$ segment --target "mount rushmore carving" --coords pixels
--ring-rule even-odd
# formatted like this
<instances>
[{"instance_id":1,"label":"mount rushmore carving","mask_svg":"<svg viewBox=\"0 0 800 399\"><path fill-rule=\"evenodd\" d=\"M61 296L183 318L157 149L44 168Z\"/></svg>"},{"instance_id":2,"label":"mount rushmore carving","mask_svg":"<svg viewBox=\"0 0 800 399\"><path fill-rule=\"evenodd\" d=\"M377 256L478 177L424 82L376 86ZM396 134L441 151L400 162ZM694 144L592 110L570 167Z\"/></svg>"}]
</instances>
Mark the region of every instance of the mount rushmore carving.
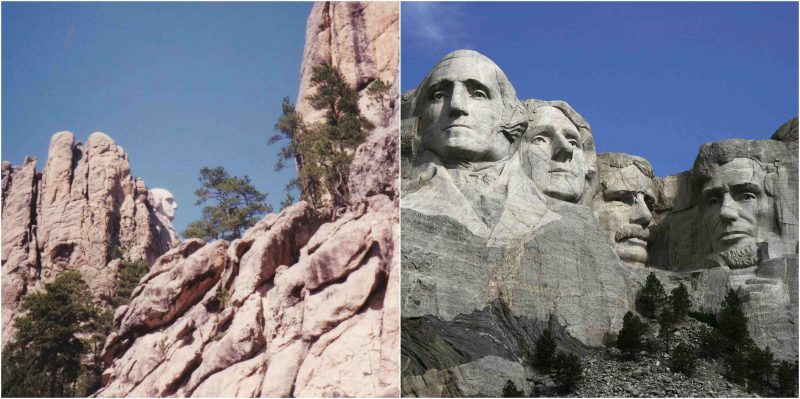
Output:
<instances>
[{"instance_id":1,"label":"mount rushmore carving","mask_svg":"<svg viewBox=\"0 0 800 399\"><path fill-rule=\"evenodd\" d=\"M564 101L519 100L512 84L497 64L475 51L458 50L443 57L415 90L403 94L402 155L402 346L403 394L409 396L500 395L499 381L509 379L522 386L528 347L551 319L556 322L561 345L579 353L588 346L598 346L621 328L623 315L634 308L635 293L648 273L655 272L669 290L681 282L689 286L696 307L709 311L717 310L728 288L739 289L750 320L749 329L758 346L770 346L778 358L797 359L797 122L791 120L769 140L728 140L702 145L692 170L659 179L646 159L625 153L596 154L592 129L580 114Z\"/></svg>"}]
</instances>

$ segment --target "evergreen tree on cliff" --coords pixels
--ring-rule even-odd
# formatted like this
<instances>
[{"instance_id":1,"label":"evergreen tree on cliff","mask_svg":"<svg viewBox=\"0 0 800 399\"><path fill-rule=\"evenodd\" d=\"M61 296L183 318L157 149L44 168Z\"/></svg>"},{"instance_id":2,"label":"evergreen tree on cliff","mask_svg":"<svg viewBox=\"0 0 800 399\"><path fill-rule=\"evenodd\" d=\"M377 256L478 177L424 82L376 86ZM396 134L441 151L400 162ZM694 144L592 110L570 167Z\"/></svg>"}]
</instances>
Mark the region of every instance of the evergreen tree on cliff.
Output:
<instances>
[{"instance_id":1,"label":"evergreen tree on cliff","mask_svg":"<svg viewBox=\"0 0 800 399\"><path fill-rule=\"evenodd\" d=\"M632 312L628 311L624 316L622 329L619 331L617 341L617 348L623 353L627 354L629 357L633 357L645 347L642 338L644 331L644 325L637 315L636 317Z\"/></svg>"},{"instance_id":2,"label":"evergreen tree on cliff","mask_svg":"<svg viewBox=\"0 0 800 399\"><path fill-rule=\"evenodd\" d=\"M203 186L195 191L197 198L197 206L211 201L213 205L204 206L202 213L202 219L189 224L182 234L186 238L200 238L208 241L218 239L232 240L241 237L244 231L251 227L265 214L272 211L272 207L265 202L267 195L260 192L253 186L247 176L241 178L229 175L223 167L210 168L202 167L199 180Z\"/></svg>"},{"instance_id":3,"label":"evergreen tree on cliff","mask_svg":"<svg viewBox=\"0 0 800 399\"><path fill-rule=\"evenodd\" d=\"M652 271L647 278L644 286L637 296L637 304L643 315L651 319L656 317L657 313L663 305L666 298L664 287Z\"/></svg>"},{"instance_id":4,"label":"evergreen tree on cliff","mask_svg":"<svg viewBox=\"0 0 800 399\"><path fill-rule=\"evenodd\" d=\"M351 163L355 149L366 140L367 131L374 127L361 113L358 104L358 92L346 82L345 78L337 68L327 64L322 64L312 68L311 86L316 90L306 98L314 109L325 111L325 122L315 124L307 129L297 149L305 158L304 169L297 175L300 181L311 181L318 182L330 196L333 210L347 205L349 200L349 190L348 183ZM322 193L309 193L315 200L315 205L321 205Z\"/></svg>"},{"instance_id":5,"label":"evergreen tree on cliff","mask_svg":"<svg viewBox=\"0 0 800 399\"><path fill-rule=\"evenodd\" d=\"M296 169L299 171L303 169L304 162L302 154L297 151L298 144L305 126L301 115L296 111L295 106L288 97L284 97L281 107L282 111L281 115L273 128L278 134L271 136L268 140L269 146L285 140L289 141L278 152L278 159L274 166L274 171L279 171L287 167L286 161L290 160L294 161ZM309 187L315 183L305 179L301 181L299 178L294 178L285 186L286 196L281 203L281 210L291 205L295 199L291 194L291 189L299 189L301 193L309 191L317 192Z\"/></svg>"},{"instance_id":6,"label":"evergreen tree on cliff","mask_svg":"<svg viewBox=\"0 0 800 399\"><path fill-rule=\"evenodd\" d=\"M688 313L691 307L691 300L688 294L688 291L686 287L683 283L680 283L678 287L675 288L671 291L670 298L672 305L672 310L675 316L676 320L682 320Z\"/></svg>"},{"instance_id":7,"label":"evergreen tree on cliff","mask_svg":"<svg viewBox=\"0 0 800 399\"><path fill-rule=\"evenodd\" d=\"M16 320L17 336L4 347L2 358L2 396L28 397L83 396L92 392L78 392L77 385L80 375L87 371L81 362L98 333L97 329L107 327L106 323L101 323L102 312L93 302L88 286L77 271L62 272L52 283L46 283L44 292L31 293L24 298L20 309L29 313Z\"/></svg>"},{"instance_id":8,"label":"evergreen tree on cliff","mask_svg":"<svg viewBox=\"0 0 800 399\"><path fill-rule=\"evenodd\" d=\"M747 323L747 318L744 314L742 302L735 290L729 289L723 302L719 315L719 328L720 332L727 340L733 349L738 349L743 348L751 343Z\"/></svg>"}]
</instances>

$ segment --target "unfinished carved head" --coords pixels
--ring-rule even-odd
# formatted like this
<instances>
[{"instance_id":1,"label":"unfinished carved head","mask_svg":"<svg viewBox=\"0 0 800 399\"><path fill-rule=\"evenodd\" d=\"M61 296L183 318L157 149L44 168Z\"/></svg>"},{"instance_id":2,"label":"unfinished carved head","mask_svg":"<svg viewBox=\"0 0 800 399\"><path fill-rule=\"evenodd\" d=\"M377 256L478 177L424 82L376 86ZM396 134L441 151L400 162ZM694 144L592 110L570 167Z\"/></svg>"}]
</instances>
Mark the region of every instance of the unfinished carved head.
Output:
<instances>
[{"instance_id":1,"label":"unfinished carved head","mask_svg":"<svg viewBox=\"0 0 800 399\"><path fill-rule=\"evenodd\" d=\"M511 83L503 72L493 61L479 53L469 50L459 50L447 55L438 62L422 82L416 92L413 115L420 117L419 134L424 147L445 160L471 162L500 160L509 156L514 141L524 132L527 122L524 110Z\"/></svg>"},{"instance_id":2,"label":"unfinished carved head","mask_svg":"<svg viewBox=\"0 0 800 399\"><path fill-rule=\"evenodd\" d=\"M525 103L530 112L528 129L521 140L519 151L524 171L544 194L550 197L577 204L584 196L590 187L590 183L596 172L596 156L593 138L588 123L573 109L567 103L560 101L546 101L530 100Z\"/></svg>"},{"instance_id":3,"label":"unfinished carved head","mask_svg":"<svg viewBox=\"0 0 800 399\"><path fill-rule=\"evenodd\" d=\"M175 215L175 211L178 207L178 206L172 193L165 189L157 188L149 190L149 201L156 211L167 217L168 220L172 221Z\"/></svg>"},{"instance_id":4,"label":"unfinished carved head","mask_svg":"<svg viewBox=\"0 0 800 399\"><path fill-rule=\"evenodd\" d=\"M708 241L712 253L719 254L726 259L731 267L747 267L757 263L757 243L775 239L779 236L775 211L776 203L774 181L776 177L776 155L781 152L776 148L780 143L767 140L741 140L737 139L703 144L693 167L693 176L695 187L699 195L702 228Z\"/></svg>"},{"instance_id":5,"label":"unfinished carved head","mask_svg":"<svg viewBox=\"0 0 800 399\"><path fill-rule=\"evenodd\" d=\"M599 187L593 198L592 205L593 212L606 232L607 240L615 252L624 263L634 266L645 266L648 255L647 248L650 236L649 227L652 221L652 210L655 197L654 174L650 163L643 158L623 153L604 153L597 156L597 170Z\"/></svg>"}]
</instances>

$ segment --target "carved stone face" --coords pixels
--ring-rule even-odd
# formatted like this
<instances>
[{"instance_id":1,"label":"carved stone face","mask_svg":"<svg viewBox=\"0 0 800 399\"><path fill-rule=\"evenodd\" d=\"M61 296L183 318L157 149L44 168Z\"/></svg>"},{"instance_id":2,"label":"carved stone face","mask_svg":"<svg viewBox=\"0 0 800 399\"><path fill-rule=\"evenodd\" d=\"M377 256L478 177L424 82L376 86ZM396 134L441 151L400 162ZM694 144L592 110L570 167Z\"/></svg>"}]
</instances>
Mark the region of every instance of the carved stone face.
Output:
<instances>
[{"instance_id":1,"label":"carved stone face","mask_svg":"<svg viewBox=\"0 0 800 399\"><path fill-rule=\"evenodd\" d=\"M730 162L712 167L711 178L702 186L701 193L702 221L706 229L713 250L718 253L732 249L751 247L767 238L759 236L766 235L774 222L773 199L765 193L764 184L766 174L760 165L748 158L735 158Z\"/></svg>"},{"instance_id":2,"label":"carved stone face","mask_svg":"<svg viewBox=\"0 0 800 399\"><path fill-rule=\"evenodd\" d=\"M577 127L557 108L547 106L538 109L528 131L523 137L524 141L520 150L525 173L531 178L536 186L545 194L551 197L570 202L578 202L584 191L587 166L584 156L582 139Z\"/></svg>"},{"instance_id":3,"label":"carved stone face","mask_svg":"<svg viewBox=\"0 0 800 399\"><path fill-rule=\"evenodd\" d=\"M172 221L175 215L175 211L178 207L176 202L172 193L164 189L157 188L150 190L151 202L157 211L166 216L168 220Z\"/></svg>"},{"instance_id":4,"label":"carved stone face","mask_svg":"<svg viewBox=\"0 0 800 399\"><path fill-rule=\"evenodd\" d=\"M622 168L609 167L602 168L599 176L601 193L595 196L592 205L595 214L606 232L607 240L622 261L628 264L639 266L645 265L648 256L647 247L649 239L649 226L652 220L651 210L654 199L654 189L652 180L647 176L636 166L632 164Z\"/></svg>"},{"instance_id":5,"label":"carved stone face","mask_svg":"<svg viewBox=\"0 0 800 399\"><path fill-rule=\"evenodd\" d=\"M445 159L468 161L492 161L501 159L509 155L510 143L499 130L504 108L496 78L496 67L479 58L465 57L448 58L436 66L430 76L430 80L424 94L424 100L420 123L420 134L424 147Z\"/></svg>"}]
</instances>

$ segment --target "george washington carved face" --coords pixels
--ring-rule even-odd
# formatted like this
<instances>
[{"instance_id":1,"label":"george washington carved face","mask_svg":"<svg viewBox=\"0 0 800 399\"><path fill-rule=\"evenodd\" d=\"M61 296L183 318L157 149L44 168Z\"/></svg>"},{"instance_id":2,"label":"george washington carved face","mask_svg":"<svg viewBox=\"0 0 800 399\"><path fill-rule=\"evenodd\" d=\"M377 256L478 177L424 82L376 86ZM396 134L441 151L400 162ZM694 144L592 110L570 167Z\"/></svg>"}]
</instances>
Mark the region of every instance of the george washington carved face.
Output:
<instances>
[{"instance_id":1,"label":"george washington carved face","mask_svg":"<svg viewBox=\"0 0 800 399\"><path fill-rule=\"evenodd\" d=\"M470 162L495 161L508 157L514 140L518 135L515 131L524 129L525 120L524 113L511 84L497 65L484 56L474 51L460 50L445 56L432 70L418 89L414 115L420 117L420 137L424 147L444 159Z\"/></svg>"}]
</instances>

